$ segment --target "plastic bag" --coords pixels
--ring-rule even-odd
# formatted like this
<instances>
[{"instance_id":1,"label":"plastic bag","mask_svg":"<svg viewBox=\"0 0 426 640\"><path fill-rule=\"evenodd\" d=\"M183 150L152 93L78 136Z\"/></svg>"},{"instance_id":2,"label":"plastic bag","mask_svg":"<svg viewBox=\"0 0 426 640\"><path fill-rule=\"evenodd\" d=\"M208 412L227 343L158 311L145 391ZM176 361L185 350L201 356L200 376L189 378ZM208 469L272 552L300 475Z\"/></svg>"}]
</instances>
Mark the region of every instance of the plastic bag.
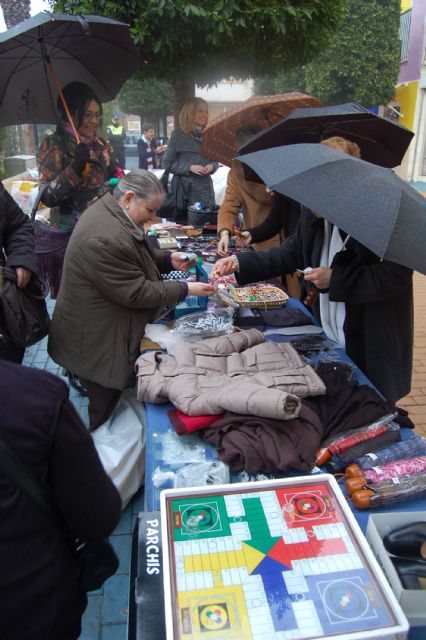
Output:
<instances>
[{"instance_id":1,"label":"plastic bag","mask_svg":"<svg viewBox=\"0 0 426 640\"><path fill-rule=\"evenodd\" d=\"M233 317L234 313L232 309L228 308L221 308L219 309L187 315L177 319L175 325L175 330L178 336L183 336L187 340L198 340L232 333L233 329Z\"/></svg>"},{"instance_id":2,"label":"plastic bag","mask_svg":"<svg viewBox=\"0 0 426 640\"><path fill-rule=\"evenodd\" d=\"M12 197L25 214L30 215L38 195L39 186L37 182L29 181L12 181L11 193Z\"/></svg>"},{"instance_id":3,"label":"plastic bag","mask_svg":"<svg viewBox=\"0 0 426 640\"><path fill-rule=\"evenodd\" d=\"M110 419L93 432L92 437L99 456L105 470L112 480L120 494L124 508L143 483L145 462L146 420L145 405L136 399L135 390L125 390Z\"/></svg>"},{"instance_id":4,"label":"plastic bag","mask_svg":"<svg viewBox=\"0 0 426 640\"><path fill-rule=\"evenodd\" d=\"M145 336L154 342L158 343L161 347L169 352L178 344L184 342L183 336L177 334L175 330L161 324L147 324L145 327Z\"/></svg>"},{"instance_id":5,"label":"plastic bag","mask_svg":"<svg viewBox=\"0 0 426 640\"><path fill-rule=\"evenodd\" d=\"M180 487L203 486L215 484L227 484L230 480L229 467L223 461L207 461L203 462L192 463L181 468L175 474L174 483L174 487Z\"/></svg>"}]
</instances>

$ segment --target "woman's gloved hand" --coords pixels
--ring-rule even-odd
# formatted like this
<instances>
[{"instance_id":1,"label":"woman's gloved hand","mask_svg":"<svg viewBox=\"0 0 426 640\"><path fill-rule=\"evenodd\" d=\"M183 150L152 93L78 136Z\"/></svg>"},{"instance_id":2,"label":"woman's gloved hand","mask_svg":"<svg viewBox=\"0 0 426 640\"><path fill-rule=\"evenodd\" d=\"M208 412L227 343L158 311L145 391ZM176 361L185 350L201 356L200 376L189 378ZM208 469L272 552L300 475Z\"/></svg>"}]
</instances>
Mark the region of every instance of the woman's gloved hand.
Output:
<instances>
[{"instance_id":1,"label":"woman's gloved hand","mask_svg":"<svg viewBox=\"0 0 426 640\"><path fill-rule=\"evenodd\" d=\"M81 176L85 169L86 165L90 159L90 154L87 145L83 143L79 143L76 147L74 157L70 165L73 169L77 175Z\"/></svg>"}]
</instances>

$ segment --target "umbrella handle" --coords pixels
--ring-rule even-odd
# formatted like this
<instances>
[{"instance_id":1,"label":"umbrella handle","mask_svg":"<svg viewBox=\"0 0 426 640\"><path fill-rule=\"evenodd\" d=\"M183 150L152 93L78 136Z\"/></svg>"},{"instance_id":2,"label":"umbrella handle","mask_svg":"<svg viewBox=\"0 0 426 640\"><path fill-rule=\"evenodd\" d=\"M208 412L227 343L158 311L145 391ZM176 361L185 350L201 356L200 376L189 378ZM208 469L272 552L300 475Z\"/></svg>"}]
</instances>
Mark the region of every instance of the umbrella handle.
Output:
<instances>
[{"instance_id":1,"label":"umbrella handle","mask_svg":"<svg viewBox=\"0 0 426 640\"><path fill-rule=\"evenodd\" d=\"M49 57L46 54L46 62L51 74L52 78L65 111L68 120L71 127L77 143L78 144L80 143L80 139L71 114L63 94L61 86L54 66ZM90 172L90 166L88 162L82 174L83 176L87 176Z\"/></svg>"}]
</instances>

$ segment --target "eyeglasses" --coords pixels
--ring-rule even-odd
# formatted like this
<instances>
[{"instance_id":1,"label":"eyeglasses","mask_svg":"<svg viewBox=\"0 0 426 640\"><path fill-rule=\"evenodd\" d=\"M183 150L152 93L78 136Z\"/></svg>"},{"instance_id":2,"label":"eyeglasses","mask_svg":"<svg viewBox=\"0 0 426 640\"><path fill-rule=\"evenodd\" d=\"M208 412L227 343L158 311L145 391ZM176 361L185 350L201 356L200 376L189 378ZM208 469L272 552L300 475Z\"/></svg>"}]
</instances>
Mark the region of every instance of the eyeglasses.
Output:
<instances>
[{"instance_id":1,"label":"eyeglasses","mask_svg":"<svg viewBox=\"0 0 426 640\"><path fill-rule=\"evenodd\" d=\"M88 111L83 114L83 118L86 120L94 120L92 119L100 120L102 116L102 114L98 112L92 112Z\"/></svg>"}]
</instances>

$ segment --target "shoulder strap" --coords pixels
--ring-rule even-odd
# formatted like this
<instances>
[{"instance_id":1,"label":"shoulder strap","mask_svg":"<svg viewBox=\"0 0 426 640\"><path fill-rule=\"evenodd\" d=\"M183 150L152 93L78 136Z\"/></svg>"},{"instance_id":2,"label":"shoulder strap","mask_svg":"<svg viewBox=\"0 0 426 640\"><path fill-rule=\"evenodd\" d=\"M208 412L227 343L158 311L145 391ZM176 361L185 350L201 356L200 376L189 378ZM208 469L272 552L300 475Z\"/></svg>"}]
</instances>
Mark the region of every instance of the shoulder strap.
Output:
<instances>
[{"instance_id":1,"label":"shoulder strap","mask_svg":"<svg viewBox=\"0 0 426 640\"><path fill-rule=\"evenodd\" d=\"M51 514L53 510L49 498L39 482L29 468L24 464L21 461L7 444L0 435L0 472L11 480L40 507L44 511Z\"/></svg>"},{"instance_id":2,"label":"shoulder strap","mask_svg":"<svg viewBox=\"0 0 426 640\"><path fill-rule=\"evenodd\" d=\"M39 205L43 194L45 190L46 190L50 183L49 182L45 182L41 184L40 184L38 193L35 201L30 215L30 219L33 221L35 220L35 216Z\"/></svg>"}]
</instances>

